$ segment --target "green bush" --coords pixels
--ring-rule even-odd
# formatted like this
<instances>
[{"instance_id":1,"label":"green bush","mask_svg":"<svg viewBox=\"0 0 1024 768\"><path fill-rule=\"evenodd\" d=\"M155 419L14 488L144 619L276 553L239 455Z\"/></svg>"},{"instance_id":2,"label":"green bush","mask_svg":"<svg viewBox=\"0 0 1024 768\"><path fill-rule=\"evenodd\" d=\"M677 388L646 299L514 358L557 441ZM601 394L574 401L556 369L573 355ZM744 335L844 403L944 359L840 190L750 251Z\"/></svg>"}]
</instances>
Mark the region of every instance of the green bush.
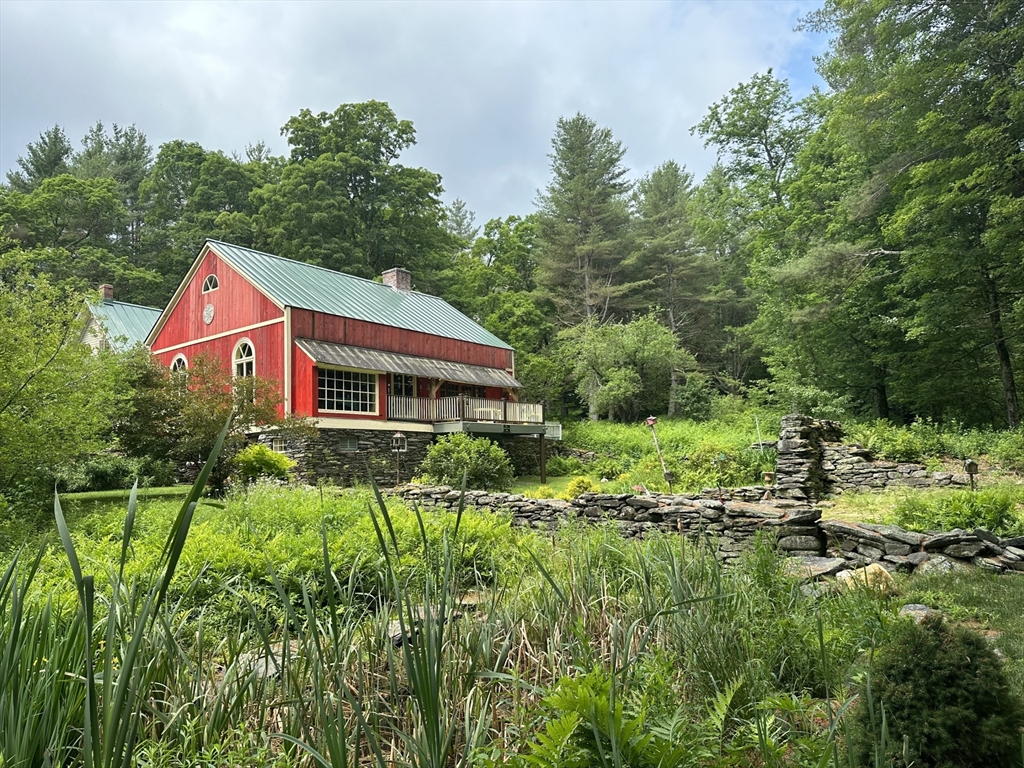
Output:
<instances>
[{"instance_id":1,"label":"green bush","mask_svg":"<svg viewBox=\"0 0 1024 768\"><path fill-rule=\"evenodd\" d=\"M562 497L571 500L585 493L595 493L600 491L600 486L589 477L580 475L572 478L567 485Z\"/></svg>"},{"instance_id":2,"label":"green bush","mask_svg":"<svg viewBox=\"0 0 1024 768\"><path fill-rule=\"evenodd\" d=\"M499 446L484 438L474 438L464 433L455 433L439 439L428 450L426 458L420 466L420 471L429 481L457 487L461 485L464 472L468 489L509 491L512 485L513 471L508 456Z\"/></svg>"},{"instance_id":3,"label":"green bush","mask_svg":"<svg viewBox=\"0 0 1024 768\"><path fill-rule=\"evenodd\" d=\"M281 453L274 451L262 444L254 443L242 449L231 459L235 470L241 478L247 481L251 481L261 478L288 480L290 471L297 463Z\"/></svg>"},{"instance_id":4,"label":"green bush","mask_svg":"<svg viewBox=\"0 0 1024 768\"><path fill-rule=\"evenodd\" d=\"M1024 535L1024 521L1016 510L1020 494L1008 489L991 489L975 492L965 490L949 493L909 494L900 499L893 509L892 518L893 522L908 529L917 531L983 528L1002 536L1013 536Z\"/></svg>"},{"instance_id":5,"label":"green bush","mask_svg":"<svg viewBox=\"0 0 1024 768\"><path fill-rule=\"evenodd\" d=\"M568 457L554 456L547 460L547 475L555 477L559 477L582 473L584 470L584 466L581 460L575 457Z\"/></svg>"},{"instance_id":6,"label":"green bush","mask_svg":"<svg viewBox=\"0 0 1024 768\"><path fill-rule=\"evenodd\" d=\"M1024 472L1024 428L1004 433L995 442L991 454L1003 469L1015 472Z\"/></svg>"},{"instance_id":7,"label":"green bush","mask_svg":"<svg viewBox=\"0 0 1024 768\"><path fill-rule=\"evenodd\" d=\"M1010 689L1000 662L986 640L967 628L947 626L941 618L927 618L919 625L908 621L894 629L887 644L880 649L872 665L869 690L865 688L853 719L852 749L859 765L932 766L947 768L999 768L1019 765L1021 738L1019 730L1024 723L1024 709L1017 695Z\"/></svg>"}]
</instances>

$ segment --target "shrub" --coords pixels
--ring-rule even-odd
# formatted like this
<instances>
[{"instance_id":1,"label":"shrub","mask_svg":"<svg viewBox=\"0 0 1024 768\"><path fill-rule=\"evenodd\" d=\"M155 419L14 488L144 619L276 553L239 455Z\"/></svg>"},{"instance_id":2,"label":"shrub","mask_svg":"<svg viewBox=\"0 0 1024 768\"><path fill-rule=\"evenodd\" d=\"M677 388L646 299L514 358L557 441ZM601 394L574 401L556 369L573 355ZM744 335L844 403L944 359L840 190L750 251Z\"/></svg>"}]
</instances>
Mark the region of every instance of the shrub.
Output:
<instances>
[{"instance_id":1,"label":"shrub","mask_svg":"<svg viewBox=\"0 0 1024 768\"><path fill-rule=\"evenodd\" d=\"M992 451L993 456L1003 469L1016 472L1024 472L1024 428L1002 434L996 441Z\"/></svg>"},{"instance_id":2,"label":"shrub","mask_svg":"<svg viewBox=\"0 0 1024 768\"><path fill-rule=\"evenodd\" d=\"M600 491L600 486L589 477L580 475L572 478L567 485L565 492L562 497L570 500L575 498L584 493L595 493Z\"/></svg>"},{"instance_id":3,"label":"shrub","mask_svg":"<svg viewBox=\"0 0 1024 768\"><path fill-rule=\"evenodd\" d=\"M615 478L621 475L628 469L628 466L631 462L627 459L620 459L605 457L594 462L590 467L592 474L604 478Z\"/></svg>"},{"instance_id":4,"label":"shrub","mask_svg":"<svg viewBox=\"0 0 1024 768\"><path fill-rule=\"evenodd\" d=\"M283 454L272 450L263 444L255 443L242 449L233 457L232 462L239 476L247 481L252 481L258 478L269 478L283 480L288 480L290 470L295 466L295 462Z\"/></svg>"},{"instance_id":5,"label":"shrub","mask_svg":"<svg viewBox=\"0 0 1024 768\"><path fill-rule=\"evenodd\" d=\"M1009 686L1000 662L985 639L963 627L949 627L939 618L928 617L919 626L909 621L895 628L888 643L876 655L870 680L870 691L865 690L853 719L852 748L861 765L891 764L895 766L924 765L954 768L1014 766L1020 755L1020 728L1024 723L1024 708Z\"/></svg>"},{"instance_id":6,"label":"shrub","mask_svg":"<svg viewBox=\"0 0 1024 768\"><path fill-rule=\"evenodd\" d=\"M486 490L496 490L507 491L511 489L513 478L513 470L507 455L500 447L484 438L475 438L463 433L454 433L435 442L428 450L426 458L420 466L420 472L431 482L460 487L465 472L467 488Z\"/></svg>"},{"instance_id":7,"label":"shrub","mask_svg":"<svg viewBox=\"0 0 1024 768\"><path fill-rule=\"evenodd\" d=\"M547 474L554 477L559 477L574 474L581 474L584 470L584 466L581 460L575 457L568 457L554 456L547 460Z\"/></svg>"},{"instance_id":8,"label":"shrub","mask_svg":"<svg viewBox=\"0 0 1024 768\"><path fill-rule=\"evenodd\" d=\"M541 499L550 499L558 497L555 489L547 485L542 485L531 491L525 492L523 493L530 498Z\"/></svg>"},{"instance_id":9,"label":"shrub","mask_svg":"<svg viewBox=\"0 0 1024 768\"><path fill-rule=\"evenodd\" d=\"M1024 522L1016 511L1017 496L1011 491L1002 489L991 489L977 492L957 491L950 494L918 494L908 495L899 500L892 511L893 522L911 530L922 531L981 527L1003 536L1024 535Z\"/></svg>"}]
</instances>

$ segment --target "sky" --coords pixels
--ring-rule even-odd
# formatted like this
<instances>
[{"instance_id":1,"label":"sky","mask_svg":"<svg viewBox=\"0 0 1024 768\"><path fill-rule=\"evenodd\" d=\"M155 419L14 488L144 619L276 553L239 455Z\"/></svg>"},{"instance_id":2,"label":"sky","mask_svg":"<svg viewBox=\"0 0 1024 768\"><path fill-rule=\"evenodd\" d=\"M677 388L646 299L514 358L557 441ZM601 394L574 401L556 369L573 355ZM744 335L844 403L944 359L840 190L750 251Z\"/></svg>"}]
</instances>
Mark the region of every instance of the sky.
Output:
<instances>
[{"instance_id":1,"label":"sky","mask_svg":"<svg viewBox=\"0 0 1024 768\"><path fill-rule=\"evenodd\" d=\"M446 202L462 198L481 224L493 217L528 214L549 180L551 139L558 118L582 112L607 128L627 147L625 162L635 179L672 158L701 178L716 158L690 130L730 88L769 68L789 81L797 97L820 83L811 61L828 43L822 36L796 30L799 18L821 4L816 0L700 0L609 2L231 2L73 2L0 0L0 170L4 175L42 131L58 123L76 144L95 121L139 126L155 147L172 139L196 141L208 149L242 153L247 145L263 140L278 155L288 150L279 128L302 109L333 112L340 104L374 99L388 102L399 118L413 121L418 141L399 161L442 174Z\"/></svg>"}]
</instances>

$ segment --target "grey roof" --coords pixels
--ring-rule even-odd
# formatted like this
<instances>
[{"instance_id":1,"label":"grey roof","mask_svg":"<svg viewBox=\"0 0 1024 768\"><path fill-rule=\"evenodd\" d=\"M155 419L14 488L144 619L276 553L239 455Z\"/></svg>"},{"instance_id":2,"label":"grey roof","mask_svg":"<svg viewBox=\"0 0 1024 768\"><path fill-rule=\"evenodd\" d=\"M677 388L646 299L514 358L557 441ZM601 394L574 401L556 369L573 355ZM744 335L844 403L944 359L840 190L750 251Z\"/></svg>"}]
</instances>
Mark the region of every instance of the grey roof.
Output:
<instances>
[{"instance_id":1,"label":"grey roof","mask_svg":"<svg viewBox=\"0 0 1024 768\"><path fill-rule=\"evenodd\" d=\"M310 310L505 349L513 348L440 298L414 291L399 291L383 284L297 261L214 240L207 240L208 244L234 268L280 305Z\"/></svg>"},{"instance_id":2,"label":"grey roof","mask_svg":"<svg viewBox=\"0 0 1024 768\"><path fill-rule=\"evenodd\" d=\"M462 383L510 388L519 388L523 386L504 370L400 354L307 339L296 339L297 345L317 363L381 372L407 374Z\"/></svg>"},{"instance_id":3,"label":"grey roof","mask_svg":"<svg viewBox=\"0 0 1024 768\"><path fill-rule=\"evenodd\" d=\"M103 300L89 305L89 310L95 319L103 326L107 343L114 351L124 351L140 344L144 344L149 333L162 313L161 309L111 300Z\"/></svg>"}]
</instances>

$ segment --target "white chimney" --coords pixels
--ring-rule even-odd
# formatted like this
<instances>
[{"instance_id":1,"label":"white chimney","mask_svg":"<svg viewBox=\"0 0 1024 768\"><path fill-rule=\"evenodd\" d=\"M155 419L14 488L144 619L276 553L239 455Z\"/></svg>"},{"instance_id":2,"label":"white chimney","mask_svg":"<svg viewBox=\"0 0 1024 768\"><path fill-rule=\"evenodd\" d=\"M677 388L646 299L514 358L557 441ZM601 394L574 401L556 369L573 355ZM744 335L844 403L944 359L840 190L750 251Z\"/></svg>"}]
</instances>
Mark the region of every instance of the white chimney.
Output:
<instances>
[{"instance_id":1,"label":"white chimney","mask_svg":"<svg viewBox=\"0 0 1024 768\"><path fill-rule=\"evenodd\" d=\"M404 269L397 267L382 272L382 280L384 284L396 290L405 291L411 291L411 273Z\"/></svg>"},{"instance_id":2,"label":"white chimney","mask_svg":"<svg viewBox=\"0 0 1024 768\"><path fill-rule=\"evenodd\" d=\"M113 301L114 287L110 284L103 284L99 286L99 290L102 298L105 301Z\"/></svg>"}]
</instances>

